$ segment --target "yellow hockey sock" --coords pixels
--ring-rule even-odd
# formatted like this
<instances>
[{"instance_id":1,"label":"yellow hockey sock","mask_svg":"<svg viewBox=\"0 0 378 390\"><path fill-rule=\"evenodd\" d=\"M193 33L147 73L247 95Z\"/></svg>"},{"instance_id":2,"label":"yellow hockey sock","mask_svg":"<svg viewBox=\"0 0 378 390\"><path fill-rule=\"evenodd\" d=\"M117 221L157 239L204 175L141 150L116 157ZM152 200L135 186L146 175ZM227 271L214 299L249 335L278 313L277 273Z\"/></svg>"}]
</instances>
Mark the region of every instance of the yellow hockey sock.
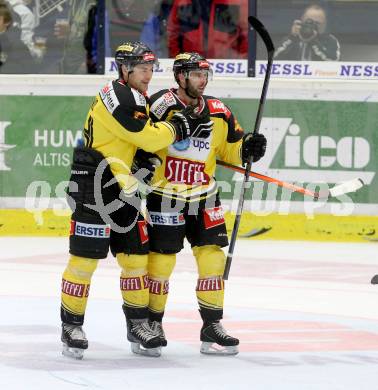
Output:
<instances>
[{"instance_id":1,"label":"yellow hockey sock","mask_svg":"<svg viewBox=\"0 0 378 390\"><path fill-rule=\"evenodd\" d=\"M149 298L149 288L148 290L149 283L147 273L147 263L148 259L147 255L141 255L119 253L116 255L118 263L122 269L120 279L120 288L124 304L129 307L138 308L147 307Z\"/></svg>"},{"instance_id":2,"label":"yellow hockey sock","mask_svg":"<svg viewBox=\"0 0 378 390\"><path fill-rule=\"evenodd\" d=\"M193 247L193 253L196 259L199 277L198 278L196 290L197 299L199 303L200 307L216 310L220 310L223 309L224 297L224 288L223 273L225 265L225 256L221 248L215 245L205 245L207 246Z\"/></svg>"},{"instance_id":3,"label":"yellow hockey sock","mask_svg":"<svg viewBox=\"0 0 378 390\"><path fill-rule=\"evenodd\" d=\"M150 287L149 285L149 310L156 313L163 313L165 308L169 290L169 279L176 263L176 254L163 254L154 252L150 252L148 259L148 271Z\"/></svg>"},{"instance_id":4,"label":"yellow hockey sock","mask_svg":"<svg viewBox=\"0 0 378 390\"><path fill-rule=\"evenodd\" d=\"M88 298L91 280L93 274L98 264L98 259L93 259L75 256L71 255L67 266L63 274L62 280L61 297L62 306L66 311L75 315L84 315Z\"/></svg>"}]
</instances>

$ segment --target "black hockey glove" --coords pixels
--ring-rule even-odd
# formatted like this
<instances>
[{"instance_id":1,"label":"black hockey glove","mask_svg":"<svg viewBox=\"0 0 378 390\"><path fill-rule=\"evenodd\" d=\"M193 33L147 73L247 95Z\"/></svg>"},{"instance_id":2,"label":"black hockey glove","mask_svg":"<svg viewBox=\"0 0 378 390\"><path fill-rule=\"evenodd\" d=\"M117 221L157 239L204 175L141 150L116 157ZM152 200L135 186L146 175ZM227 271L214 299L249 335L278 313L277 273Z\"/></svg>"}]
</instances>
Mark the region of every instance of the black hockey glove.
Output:
<instances>
[{"instance_id":1,"label":"black hockey glove","mask_svg":"<svg viewBox=\"0 0 378 390\"><path fill-rule=\"evenodd\" d=\"M180 112L176 112L169 121L176 129L176 141L180 141L189 137L208 138L212 129L213 123L210 118L209 111L207 107L199 114L195 112L195 108L191 106L188 106Z\"/></svg>"},{"instance_id":2,"label":"black hockey glove","mask_svg":"<svg viewBox=\"0 0 378 390\"><path fill-rule=\"evenodd\" d=\"M264 156L266 149L267 142L266 137L262 134L258 134L248 133L243 137L242 148L242 161L244 165L253 157L252 162L256 162Z\"/></svg>"},{"instance_id":3,"label":"black hockey glove","mask_svg":"<svg viewBox=\"0 0 378 390\"><path fill-rule=\"evenodd\" d=\"M141 149L138 149L134 157L131 169L132 174L140 181L143 181L145 184L150 185L156 168L162 165L162 161L159 156L153 153L147 152Z\"/></svg>"}]
</instances>

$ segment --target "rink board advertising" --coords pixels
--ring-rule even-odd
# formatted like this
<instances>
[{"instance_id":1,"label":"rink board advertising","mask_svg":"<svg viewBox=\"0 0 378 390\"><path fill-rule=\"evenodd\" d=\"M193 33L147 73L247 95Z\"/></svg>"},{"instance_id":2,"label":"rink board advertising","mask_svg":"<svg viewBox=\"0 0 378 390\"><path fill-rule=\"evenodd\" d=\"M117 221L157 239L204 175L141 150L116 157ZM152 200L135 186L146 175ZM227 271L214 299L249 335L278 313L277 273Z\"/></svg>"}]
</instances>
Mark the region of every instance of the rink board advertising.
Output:
<instances>
[{"instance_id":1,"label":"rink board advertising","mask_svg":"<svg viewBox=\"0 0 378 390\"><path fill-rule=\"evenodd\" d=\"M307 79L328 79L351 80L378 80L378 62L335 62L327 61L323 62L319 61L275 61L272 68L271 77ZM214 77L247 77L248 61L241 59L236 60L230 59L209 59L214 73ZM173 59L159 59L159 67L154 71L157 75L170 77L172 73ZM117 66L113 57L107 57L105 60L105 74L116 77L118 74ZM267 65L266 61L256 61L255 66L255 77L264 77Z\"/></svg>"},{"instance_id":2,"label":"rink board advertising","mask_svg":"<svg viewBox=\"0 0 378 390\"><path fill-rule=\"evenodd\" d=\"M366 187L349 197L357 204L378 205L378 181L376 176L378 139L375 126L378 115L378 103L354 102L272 100L267 103L260 130L269 139L266 155L260 162L253 165L254 171L286 181L305 184L325 182L331 184L359 177L364 181ZM0 194L0 198L24 198L34 184L40 182L48 183L39 187L37 196L64 197L65 181L69 180L69 169L73 146L80 137L87 110L93 98L87 97L39 96L0 96ZM251 113L257 110L257 100L239 99L223 99L232 109L242 126L247 130L251 122ZM234 188L241 176L223 168L217 168L217 181L226 181L232 185L221 194L224 199L236 198ZM280 188L275 195L272 188L253 181L254 196L250 190L247 196L247 200L257 195L264 200L282 197ZM303 195L293 194L290 200L303 200ZM341 201L333 198L333 202Z\"/></svg>"}]
</instances>

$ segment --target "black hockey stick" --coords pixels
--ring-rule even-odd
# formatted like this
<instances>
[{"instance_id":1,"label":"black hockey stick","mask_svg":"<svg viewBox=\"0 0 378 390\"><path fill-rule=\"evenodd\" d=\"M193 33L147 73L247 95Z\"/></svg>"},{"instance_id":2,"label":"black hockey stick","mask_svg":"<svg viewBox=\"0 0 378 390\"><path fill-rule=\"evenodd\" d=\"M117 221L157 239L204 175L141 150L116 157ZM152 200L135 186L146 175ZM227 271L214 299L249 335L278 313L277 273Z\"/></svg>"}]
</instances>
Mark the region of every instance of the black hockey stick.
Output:
<instances>
[{"instance_id":1,"label":"black hockey stick","mask_svg":"<svg viewBox=\"0 0 378 390\"><path fill-rule=\"evenodd\" d=\"M266 47L268 55L268 62L258 109L253 134L258 134L267 93L270 77L273 62L274 46L269 34L262 23L256 18L250 15L248 18L249 23L261 38L263 41ZM250 175L252 164L252 156L246 167L240 195L234 224L229 247L223 278L224 280L228 279L230 269L235 245L243 208L244 200Z\"/></svg>"}]
</instances>

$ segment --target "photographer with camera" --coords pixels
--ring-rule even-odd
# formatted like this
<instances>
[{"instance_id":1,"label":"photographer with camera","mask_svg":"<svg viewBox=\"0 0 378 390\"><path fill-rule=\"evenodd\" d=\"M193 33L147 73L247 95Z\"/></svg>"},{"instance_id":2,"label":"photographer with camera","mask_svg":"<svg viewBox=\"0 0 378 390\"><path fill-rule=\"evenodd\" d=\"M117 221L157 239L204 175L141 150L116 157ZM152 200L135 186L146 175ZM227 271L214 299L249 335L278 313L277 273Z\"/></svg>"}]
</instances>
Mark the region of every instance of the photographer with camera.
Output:
<instances>
[{"instance_id":1,"label":"photographer with camera","mask_svg":"<svg viewBox=\"0 0 378 390\"><path fill-rule=\"evenodd\" d=\"M300 20L294 20L291 30L291 34L287 37L277 49L275 53L275 60L281 60L328 61L340 61L340 46L338 41L335 36L326 32L327 18L325 10L319 5L312 5L306 8Z\"/></svg>"}]
</instances>

